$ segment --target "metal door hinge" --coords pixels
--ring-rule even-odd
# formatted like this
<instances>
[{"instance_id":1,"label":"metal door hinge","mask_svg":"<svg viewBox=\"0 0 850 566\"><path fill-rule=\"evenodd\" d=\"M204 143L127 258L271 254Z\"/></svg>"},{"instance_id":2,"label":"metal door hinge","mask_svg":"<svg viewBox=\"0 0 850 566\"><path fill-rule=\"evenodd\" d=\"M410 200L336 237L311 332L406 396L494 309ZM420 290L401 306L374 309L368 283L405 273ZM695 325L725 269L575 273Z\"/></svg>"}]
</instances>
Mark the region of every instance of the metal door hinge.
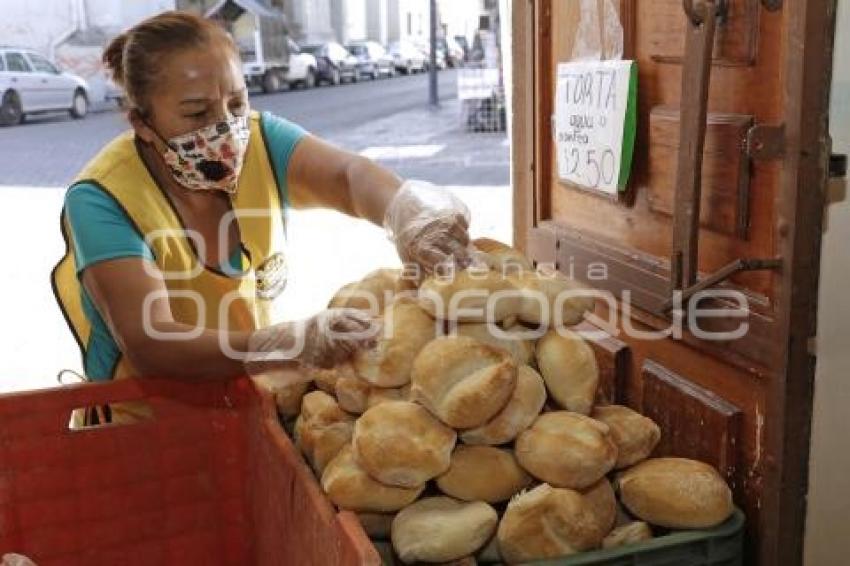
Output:
<instances>
[{"instance_id":1,"label":"metal door hinge","mask_svg":"<svg viewBox=\"0 0 850 566\"><path fill-rule=\"evenodd\" d=\"M763 125L755 125L750 128L747 133L746 144L746 150L749 157L755 160L773 160L783 157L785 150L785 124L777 126Z\"/></svg>"}]
</instances>

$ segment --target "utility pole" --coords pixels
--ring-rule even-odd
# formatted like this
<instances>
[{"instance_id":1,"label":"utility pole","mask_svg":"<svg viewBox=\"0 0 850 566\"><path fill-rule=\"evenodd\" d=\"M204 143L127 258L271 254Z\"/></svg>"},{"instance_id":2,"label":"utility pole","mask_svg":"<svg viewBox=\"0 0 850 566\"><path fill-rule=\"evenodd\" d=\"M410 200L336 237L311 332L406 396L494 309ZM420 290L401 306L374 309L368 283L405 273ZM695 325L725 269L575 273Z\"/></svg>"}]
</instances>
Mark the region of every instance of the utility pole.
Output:
<instances>
[{"instance_id":1,"label":"utility pole","mask_svg":"<svg viewBox=\"0 0 850 566\"><path fill-rule=\"evenodd\" d=\"M437 17L437 0L430 0L430 55L429 78L429 102L432 108L439 108L437 65L437 32L438 26Z\"/></svg>"}]
</instances>

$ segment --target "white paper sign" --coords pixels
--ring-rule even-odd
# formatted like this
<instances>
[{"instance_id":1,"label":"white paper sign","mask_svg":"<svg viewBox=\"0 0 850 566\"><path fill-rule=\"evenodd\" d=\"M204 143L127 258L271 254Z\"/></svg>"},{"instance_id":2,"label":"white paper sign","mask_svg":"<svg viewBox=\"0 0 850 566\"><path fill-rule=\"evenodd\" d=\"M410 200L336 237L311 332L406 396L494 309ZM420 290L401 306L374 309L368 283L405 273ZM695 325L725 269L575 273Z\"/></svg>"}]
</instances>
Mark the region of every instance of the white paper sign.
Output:
<instances>
[{"instance_id":1,"label":"white paper sign","mask_svg":"<svg viewBox=\"0 0 850 566\"><path fill-rule=\"evenodd\" d=\"M562 63L558 64L554 125L559 176L561 180L613 195L625 188L631 163L635 125L636 70L633 61L612 60Z\"/></svg>"}]
</instances>

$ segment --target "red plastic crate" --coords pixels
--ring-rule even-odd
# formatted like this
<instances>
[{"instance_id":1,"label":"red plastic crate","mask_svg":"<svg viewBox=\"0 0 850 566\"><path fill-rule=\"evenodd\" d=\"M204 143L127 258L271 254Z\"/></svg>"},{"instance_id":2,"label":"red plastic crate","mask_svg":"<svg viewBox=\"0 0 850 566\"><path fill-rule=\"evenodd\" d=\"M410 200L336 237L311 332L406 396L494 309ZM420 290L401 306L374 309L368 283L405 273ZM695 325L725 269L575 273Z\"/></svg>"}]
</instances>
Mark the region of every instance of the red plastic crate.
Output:
<instances>
[{"instance_id":1,"label":"red plastic crate","mask_svg":"<svg viewBox=\"0 0 850 566\"><path fill-rule=\"evenodd\" d=\"M186 565L379 565L380 558L354 514L336 512L278 422L273 401L247 378L228 382L182 383L165 380L132 379L0 396L0 553L15 552L31 557L39 566ZM108 425L77 430L67 428L72 409L138 399L148 404L155 414L151 420L128 425Z\"/></svg>"}]
</instances>

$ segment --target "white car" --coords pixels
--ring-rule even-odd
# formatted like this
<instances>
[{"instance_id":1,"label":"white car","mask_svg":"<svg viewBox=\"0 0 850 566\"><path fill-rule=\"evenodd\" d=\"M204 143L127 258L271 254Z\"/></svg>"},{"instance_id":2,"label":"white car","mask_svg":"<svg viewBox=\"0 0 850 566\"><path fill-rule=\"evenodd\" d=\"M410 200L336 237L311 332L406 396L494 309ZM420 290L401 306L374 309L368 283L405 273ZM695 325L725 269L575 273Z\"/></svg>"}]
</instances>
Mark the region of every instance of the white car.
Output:
<instances>
[{"instance_id":1,"label":"white car","mask_svg":"<svg viewBox=\"0 0 850 566\"><path fill-rule=\"evenodd\" d=\"M311 53L302 52L301 48L293 41L289 38L288 42L289 56L289 66L286 75L286 80L293 86L300 85L306 88L312 88L316 86L317 80L317 62L315 57Z\"/></svg>"},{"instance_id":2,"label":"white car","mask_svg":"<svg viewBox=\"0 0 850 566\"><path fill-rule=\"evenodd\" d=\"M426 56L412 44L404 41L391 43L388 52L392 56L396 69L403 74L410 74L425 70L427 66Z\"/></svg>"},{"instance_id":3,"label":"white car","mask_svg":"<svg viewBox=\"0 0 850 566\"><path fill-rule=\"evenodd\" d=\"M20 123L27 114L56 111L67 111L75 118L82 118L88 113L89 99L89 86L85 80L75 75L61 71L45 57L34 51L20 48L0 47L0 116L0 124L11 125Z\"/></svg>"}]
</instances>

